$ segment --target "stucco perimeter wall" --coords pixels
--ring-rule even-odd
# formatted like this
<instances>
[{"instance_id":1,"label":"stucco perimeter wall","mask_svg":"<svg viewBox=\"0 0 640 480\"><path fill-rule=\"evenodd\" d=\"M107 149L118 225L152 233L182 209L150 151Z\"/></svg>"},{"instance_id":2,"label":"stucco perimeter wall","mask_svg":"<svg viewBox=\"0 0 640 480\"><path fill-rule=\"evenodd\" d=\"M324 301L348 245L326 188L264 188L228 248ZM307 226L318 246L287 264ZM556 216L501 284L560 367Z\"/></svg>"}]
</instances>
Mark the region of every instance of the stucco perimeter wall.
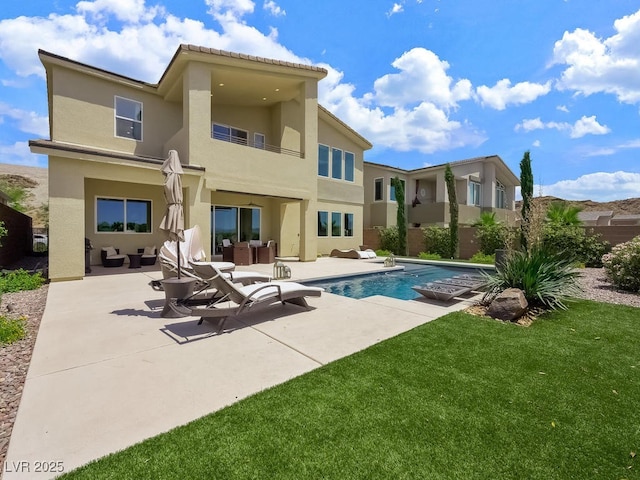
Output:
<instances>
[{"instance_id":1,"label":"stucco perimeter wall","mask_svg":"<svg viewBox=\"0 0 640 480\"><path fill-rule=\"evenodd\" d=\"M592 233L602 235L601 239L609 242L613 246L626 242L640 235L640 225L636 225L632 226L594 226L584 227L588 235Z\"/></svg>"},{"instance_id":2,"label":"stucco perimeter wall","mask_svg":"<svg viewBox=\"0 0 640 480\"><path fill-rule=\"evenodd\" d=\"M3 204L0 204L0 219L7 231L7 236L0 238L1 247L0 248L0 268L9 266L31 252L33 239L32 234L32 218Z\"/></svg>"}]
</instances>

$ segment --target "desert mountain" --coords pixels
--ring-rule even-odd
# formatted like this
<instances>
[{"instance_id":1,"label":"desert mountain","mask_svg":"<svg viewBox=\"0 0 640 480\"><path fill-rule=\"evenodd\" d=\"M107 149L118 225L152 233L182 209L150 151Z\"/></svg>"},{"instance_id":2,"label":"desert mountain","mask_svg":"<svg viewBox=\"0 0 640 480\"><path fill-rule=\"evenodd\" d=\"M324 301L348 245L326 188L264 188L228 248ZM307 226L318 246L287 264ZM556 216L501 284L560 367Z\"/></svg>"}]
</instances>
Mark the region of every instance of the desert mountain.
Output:
<instances>
[{"instance_id":1,"label":"desert mountain","mask_svg":"<svg viewBox=\"0 0 640 480\"><path fill-rule=\"evenodd\" d=\"M562 202L579 207L583 211L587 212L594 211L613 211L614 215L629 214L640 214L640 198L633 198L608 202L596 202L591 200L575 201L576 200L567 201L551 196L534 197L534 202L538 202L545 208L553 202ZM521 201L516 201L516 208L518 212L521 208Z\"/></svg>"}]
</instances>

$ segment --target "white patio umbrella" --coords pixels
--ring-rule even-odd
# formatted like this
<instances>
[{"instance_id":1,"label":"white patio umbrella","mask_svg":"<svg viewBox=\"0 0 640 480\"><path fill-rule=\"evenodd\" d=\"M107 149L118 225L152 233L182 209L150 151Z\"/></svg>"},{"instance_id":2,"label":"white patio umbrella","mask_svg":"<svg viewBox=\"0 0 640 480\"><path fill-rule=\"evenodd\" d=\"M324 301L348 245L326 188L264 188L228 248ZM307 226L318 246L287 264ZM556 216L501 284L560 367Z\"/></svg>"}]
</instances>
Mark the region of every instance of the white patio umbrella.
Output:
<instances>
[{"instance_id":1,"label":"white patio umbrella","mask_svg":"<svg viewBox=\"0 0 640 480\"><path fill-rule=\"evenodd\" d=\"M178 278L180 278L180 264L181 260L180 247L180 242L184 242L184 221L183 204L182 181L181 177L183 170L177 151L170 149L168 157L161 167L161 171L165 177L164 190L165 199L167 204L167 209L159 228L167 233L170 240L176 241L177 250Z\"/></svg>"}]
</instances>

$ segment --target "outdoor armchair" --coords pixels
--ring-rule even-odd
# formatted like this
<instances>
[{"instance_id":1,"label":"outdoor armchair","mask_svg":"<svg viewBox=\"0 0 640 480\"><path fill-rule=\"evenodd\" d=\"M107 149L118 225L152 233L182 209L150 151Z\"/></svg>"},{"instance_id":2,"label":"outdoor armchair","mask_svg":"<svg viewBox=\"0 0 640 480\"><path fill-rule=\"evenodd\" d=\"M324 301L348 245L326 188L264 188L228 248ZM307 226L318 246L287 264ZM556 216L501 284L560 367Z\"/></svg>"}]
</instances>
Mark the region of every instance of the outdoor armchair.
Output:
<instances>
[{"instance_id":1,"label":"outdoor armchair","mask_svg":"<svg viewBox=\"0 0 640 480\"><path fill-rule=\"evenodd\" d=\"M119 250L111 246L101 248L101 259L103 267L119 267L123 265L126 257L125 255L120 255Z\"/></svg>"}]
</instances>

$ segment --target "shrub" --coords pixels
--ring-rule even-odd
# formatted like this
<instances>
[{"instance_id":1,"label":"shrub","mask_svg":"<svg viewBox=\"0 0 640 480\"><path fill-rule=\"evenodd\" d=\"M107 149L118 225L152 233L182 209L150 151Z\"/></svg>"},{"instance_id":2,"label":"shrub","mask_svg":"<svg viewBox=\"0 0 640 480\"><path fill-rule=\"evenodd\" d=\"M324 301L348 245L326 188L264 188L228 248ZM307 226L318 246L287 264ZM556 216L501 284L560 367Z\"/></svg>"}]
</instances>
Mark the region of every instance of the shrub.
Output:
<instances>
[{"instance_id":1,"label":"shrub","mask_svg":"<svg viewBox=\"0 0 640 480\"><path fill-rule=\"evenodd\" d=\"M22 268L18 270L6 272L0 275L0 293L15 292L26 290L35 290L44 284L45 280L39 272L32 274Z\"/></svg>"},{"instance_id":2,"label":"shrub","mask_svg":"<svg viewBox=\"0 0 640 480\"><path fill-rule=\"evenodd\" d=\"M613 247L611 253L605 254L602 260L606 275L615 286L623 290L634 292L640 292L640 235L629 241Z\"/></svg>"},{"instance_id":3,"label":"shrub","mask_svg":"<svg viewBox=\"0 0 640 480\"><path fill-rule=\"evenodd\" d=\"M544 227L543 232L543 245L549 251L556 254L570 257L575 262L583 263L589 267L602 267L601 258L609 250L609 244L600 240L601 235L587 235L582 227L573 225L564 225L547 223Z\"/></svg>"},{"instance_id":4,"label":"shrub","mask_svg":"<svg viewBox=\"0 0 640 480\"><path fill-rule=\"evenodd\" d=\"M425 249L427 253L434 253L439 255L443 258L450 258L450 234L448 228L433 226L431 226L424 229Z\"/></svg>"},{"instance_id":5,"label":"shrub","mask_svg":"<svg viewBox=\"0 0 640 480\"><path fill-rule=\"evenodd\" d=\"M382 249L379 249L375 251L375 252L378 257L387 257L391 255L392 253L391 251Z\"/></svg>"},{"instance_id":6,"label":"shrub","mask_svg":"<svg viewBox=\"0 0 640 480\"><path fill-rule=\"evenodd\" d=\"M442 258L439 254L435 253L419 252L418 257L419 259L428 260L438 260Z\"/></svg>"},{"instance_id":7,"label":"shrub","mask_svg":"<svg viewBox=\"0 0 640 480\"><path fill-rule=\"evenodd\" d=\"M383 250L387 250L394 253L399 252L399 235L397 227L390 227L379 231L380 239L380 248Z\"/></svg>"},{"instance_id":8,"label":"shrub","mask_svg":"<svg viewBox=\"0 0 640 480\"><path fill-rule=\"evenodd\" d=\"M577 280L578 272L573 268L572 259L559 256L539 246L525 251L515 251L507 257L501 269L497 271L495 275L489 278L487 291L484 296L483 300L488 303L501 292L508 288L517 288L523 291L530 307L538 306L551 309L566 309L566 301L578 292Z\"/></svg>"},{"instance_id":9,"label":"shrub","mask_svg":"<svg viewBox=\"0 0 640 480\"><path fill-rule=\"evenodd\" d=\"M505 225L500 223L496 223L492 225L486 224L477 226L475 237L479 240L481 254L490 255L494 254L497 249L503 249L507 248L510 238L510 233L509 228Z\"/></svg>"},{"instance_id":10,"label":"shrub","mask_svg":"<svg viewBox=\"0 0 640 480\"><path fill-rule=\"evenodd\" d=\"M495 262L495 254L491 254L489 255L478 252L471 257L470 262L474 263L485 264L494 264Z\"/></svg>"},{"instance_id":11,"label":"shrub","mask_svg":"<svg viewBox=\"0 0 640 480\"><path fill-rule=\"evenodd\" d=\"M25 318L21 317L17 319L10 319L0 315L0 344L10 344L21 339L26 335L25 322Z\"/></svg>"},{"instance_id":12,"label":"shrub","mask_svg":"<svg viewBox=\"0 0 640 480\"><path fill-rule=\"evenodd\" d=\"M7 230L3 221L0 221L0 248L2 245L2 238L6 236L7 236Z\"/></svg>"}]
</instances>

